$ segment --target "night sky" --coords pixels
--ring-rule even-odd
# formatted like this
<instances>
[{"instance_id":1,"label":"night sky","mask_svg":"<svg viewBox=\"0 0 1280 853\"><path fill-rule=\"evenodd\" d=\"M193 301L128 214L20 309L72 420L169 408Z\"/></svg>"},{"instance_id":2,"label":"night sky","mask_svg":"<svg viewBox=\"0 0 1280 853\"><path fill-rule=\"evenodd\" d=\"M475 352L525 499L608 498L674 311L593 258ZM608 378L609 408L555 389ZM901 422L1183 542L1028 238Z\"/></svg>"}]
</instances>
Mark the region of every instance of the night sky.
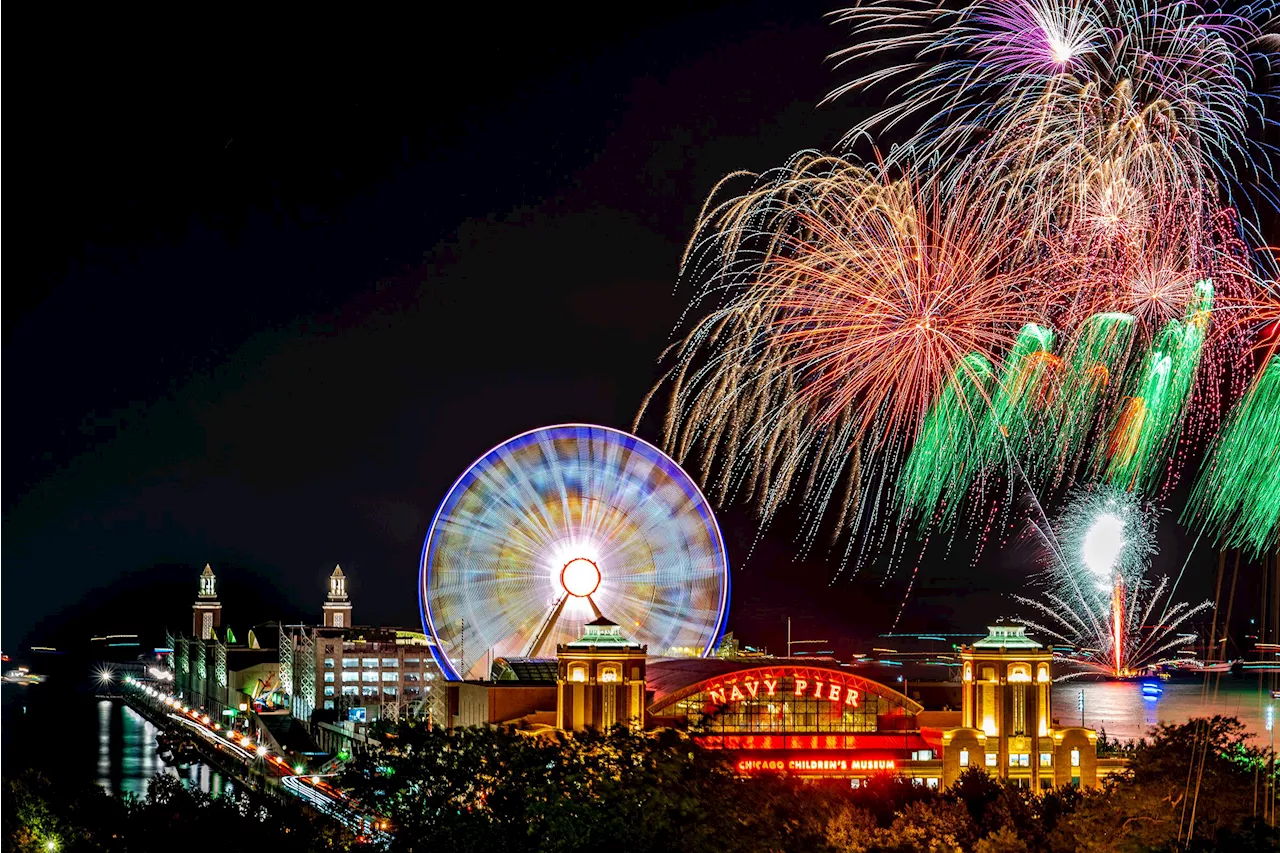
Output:
<instances>
[{"instance_id":1,"label":"night sky","mask_svg":"<svg viewBox=\"0 0 1280 853\"><path fill-rule=\"evenodd\" d=\"M118 7L86 7L67 30L66 10L43 6L29 32L48 43L48 61L10 92L10 223L4 296L3 645L87 637L90 631L187 627L199 569L209 561L222 577L225 617L234 627L272 618L318 618L326 575L339 562L349 574L358 623L418 626L417 559L430 518L449 485L484 450L525 429L571 420L629 428L688 293L672 290L680 254L706 193L725 172L771 168L802 147L830 148L866 111L856 100L817 106L846 75L825 59L844 39L822 16L831 6L797 3L720 5L695 12L682 3L627 5L627 18L584 17L545 6L501 10L476 4L382 15L360 6L271 18L210 7L208 19L164 22ZM911 568L882 585L875 575L828 586L836 564L818 557L797 565L785 523L744 560L757 531L748 506L721 511L735 576L730 625L745 641L781 647L785 614L795 615L797 636L869 637L888 628ZM975 630L1007 605L1034 555L1024 546L989 555L974 569L966 552L923 565L900 629ZM1167 523L1161 546L1175 573L1186 550ZM1192 570L1187 593L1211 593L1206 572Z\"/></svg>"}]
</instances>

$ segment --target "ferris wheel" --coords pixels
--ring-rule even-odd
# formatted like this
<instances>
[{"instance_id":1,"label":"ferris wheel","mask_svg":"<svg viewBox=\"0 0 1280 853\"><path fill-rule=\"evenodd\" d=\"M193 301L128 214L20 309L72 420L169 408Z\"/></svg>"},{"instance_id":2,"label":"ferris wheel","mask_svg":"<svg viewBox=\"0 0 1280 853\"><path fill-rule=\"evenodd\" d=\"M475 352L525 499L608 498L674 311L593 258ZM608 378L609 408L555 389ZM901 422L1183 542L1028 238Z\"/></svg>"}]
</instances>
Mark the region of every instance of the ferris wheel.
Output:
<instances>
[{"instance_id":1,"label":"ferris wheel","mask_svg":"<svg viewBox=\"0 0 1280 853\"><path fill-rule=\"evenodd\" d=\"M420 599L425 629L435 642L433 652L443 673L451 679L487 678L490 657L551 657L557 645L578 639L586 622L603 616L619 624L624 635L647 646L652 656L706 656L721 636L728 606L730 583L724 543L710 504L690 477L662 451L635 436L603 426L568 424L535 429L512 438L481 456L453 484L435 515L425 542L420 564Z\"/></svg>"}]
</instances>

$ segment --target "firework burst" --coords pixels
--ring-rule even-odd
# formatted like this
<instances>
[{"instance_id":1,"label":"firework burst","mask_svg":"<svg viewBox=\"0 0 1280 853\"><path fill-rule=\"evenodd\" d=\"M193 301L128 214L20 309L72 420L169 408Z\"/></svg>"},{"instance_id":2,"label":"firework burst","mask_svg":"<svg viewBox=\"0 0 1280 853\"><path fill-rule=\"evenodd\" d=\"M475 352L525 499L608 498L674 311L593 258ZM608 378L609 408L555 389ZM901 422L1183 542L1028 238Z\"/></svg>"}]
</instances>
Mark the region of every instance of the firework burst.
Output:
<instances>
[{"instance_id":1,"label":"firework burst","mask_svg":"<svg viewBox=\"0 0 1280 853\"><path fill-rule=\"evenodd\" d=\"M1280 329L1274 293L1260 286L1247 223L1231 205L1246 178L1268 193L1270 164L1253 138L1267 124L1258 75L1275 50L1261 7L1218 13L1185 3L1163 8L1132 3L980 0L957 12L914 0L872 3L836 15L859 39L840 59L910 58L860 77L843 90L897 81L894 105L858 127L851 138L896 125L919 124L907 142L865 164L853 157L802 152L737 195L718 185L705 205L682 263L681 280L697 290L667 357L667 368L636 420L664 393L663 443L679 460L692 462L717 497L752 500L766 525L787 501L800 500L806 549L826 522L845 539L844 560L888 553L891 568L905 551L901 532L947 529L1017 530L1012 507L1053 503L1079 484L1100 482L1165 499L1245 389L1248 349L1260 327Z\"/></svg>"},{"instance_id":2,"label":"firework burst","mask_svg":"<svg viewBox=\"0 0 1280 853\"><path fill-rule=\"evenodd\" d=\"M1039 580L1045 588L1041 598L1014 596L1018 602L1032 609L1034 619L1026 621L1063 643L1075 646L1078 651L1072 659L1091 671L1121 676L1139 673L1170 650L1191 640L1176 630L1196 614L1211 606L1211 602L1170 604L1168 577L1149 582L1145 573L1156 550L1153 509L1142 505L1131 492L1107 486L1078 491L1051 528L1035 528L1046 545L1048 567Z\"/></svg>"},{"instance_id":3,"label":"firework burst","mask_svg":"<svg viewBox=\"0 0 1280 853\"><path fill-rule=\"evenodd\" d=\"M1047 297L1023 269L1010 268L1008 242L993 223L974 221L947 212L970 205L970 191L923 190L908 180L890 181L875 172L836 158L805 154L761 182L755 190L706 211L686 261L684 274L702 284L701 299L718 303L676 346L670 373L671 401L663 439L681 461L695 455L722 498L741 492L757 499L767 520L793 492L808 499L813 520L821 517L835 494L860 495L876 492L884 473L920 434L932 404L957 375L982 389L984 368L1011 348L1023 326L1041 316ZM862 506L841 506L848 525L867 520ZM979 392L967 417L976 418L991 403Z\"/></svg>"}]
</instances>

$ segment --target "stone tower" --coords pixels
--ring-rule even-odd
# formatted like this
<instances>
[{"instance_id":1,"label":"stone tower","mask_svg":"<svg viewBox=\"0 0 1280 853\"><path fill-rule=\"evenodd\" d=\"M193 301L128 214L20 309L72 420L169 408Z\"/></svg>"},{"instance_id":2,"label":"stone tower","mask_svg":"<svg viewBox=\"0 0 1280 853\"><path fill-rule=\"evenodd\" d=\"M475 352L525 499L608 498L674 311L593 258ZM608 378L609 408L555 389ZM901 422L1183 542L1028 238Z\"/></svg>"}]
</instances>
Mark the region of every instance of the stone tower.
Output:
<instances>
[{"instance_id":1,"label":"stone tower","mask_svg":"<svg viewBox=\"0 0 1280 853\"><path fill-rule=\"evenodd\" d=\"M199 591L197 599L193 605L193 623L192 636L203 640L214 639L221 622L221 603L217 600L216 577L208 563L199 577Z\"/></svg>"},{"instance_id":2,"label":"stone tower","mask_svg":"<svg viewBox=\"0 0 1280 853\"><path fill-rule=\"evenodd\" d=\"M351 627L351 615L352 605L348 599L345 576L341 569L340 565L336 565L329 579L329 591L327 599L323 605L324 627L342 628Z\"/></svg>"},{"instance_id":3,"label":"stone tower","mask_svg":"<svg viewBox=\"0 0 1280 853\"><path fill-rule=\"evenodd\" d=\"M588 727L604 731L619 723L643 724L644 713L647 646L638 644L623 636L618 625L603 616L586 624L582 638L557 647L558 670L557 685L557 727L565 730L578 731Z\"/></svg>"}]
</instances>

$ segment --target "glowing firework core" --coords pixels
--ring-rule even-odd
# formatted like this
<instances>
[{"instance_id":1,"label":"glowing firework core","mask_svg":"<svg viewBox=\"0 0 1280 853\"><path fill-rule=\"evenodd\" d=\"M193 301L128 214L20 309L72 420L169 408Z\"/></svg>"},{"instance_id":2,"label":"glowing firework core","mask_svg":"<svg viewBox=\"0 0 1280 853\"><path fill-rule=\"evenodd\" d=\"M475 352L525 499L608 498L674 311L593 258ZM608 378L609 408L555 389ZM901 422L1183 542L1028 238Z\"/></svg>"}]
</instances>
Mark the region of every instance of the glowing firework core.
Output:
<instances>
[{"instance_id":1,"label":"glowing firework core","mask_svg":"<svg viewBox=\"0 0 1280 853\"><path fill-rule=\"evenodd\" d=\"M1081 550L1084 563L1097 578L1107 578L1116 564L1125 545L1124 533L1125 523L1123 519L1113 513L1107 512L1097 517L1085 535Z\"/></svg>"},{"instance_id":2,"label":"glowing firework core","mask_svg":"<svg viewBox=\"0 0 1280 853\"><path fill-rule=\"evenodd\" d=\"M593 594L599 586L601 579L601 573L596 563L586 558L580 557L568 561L562 570L560 580L565 591L570 595L581 598L585 598Z\"/></svg>"},{"instance_id":3,"label":"glowing firework core","mask_svg":"<svg viewBox=\"0 0 1280 853\"><path fill-rule=\"evenodd\" d=\"M1050 47L1053 58L1056 63L1060 65L1064 65L1070 62L1073 57L1073 50L1071 45L1063 41L1056 38L1050 38Z\"/></svg>"}]
</instances>

